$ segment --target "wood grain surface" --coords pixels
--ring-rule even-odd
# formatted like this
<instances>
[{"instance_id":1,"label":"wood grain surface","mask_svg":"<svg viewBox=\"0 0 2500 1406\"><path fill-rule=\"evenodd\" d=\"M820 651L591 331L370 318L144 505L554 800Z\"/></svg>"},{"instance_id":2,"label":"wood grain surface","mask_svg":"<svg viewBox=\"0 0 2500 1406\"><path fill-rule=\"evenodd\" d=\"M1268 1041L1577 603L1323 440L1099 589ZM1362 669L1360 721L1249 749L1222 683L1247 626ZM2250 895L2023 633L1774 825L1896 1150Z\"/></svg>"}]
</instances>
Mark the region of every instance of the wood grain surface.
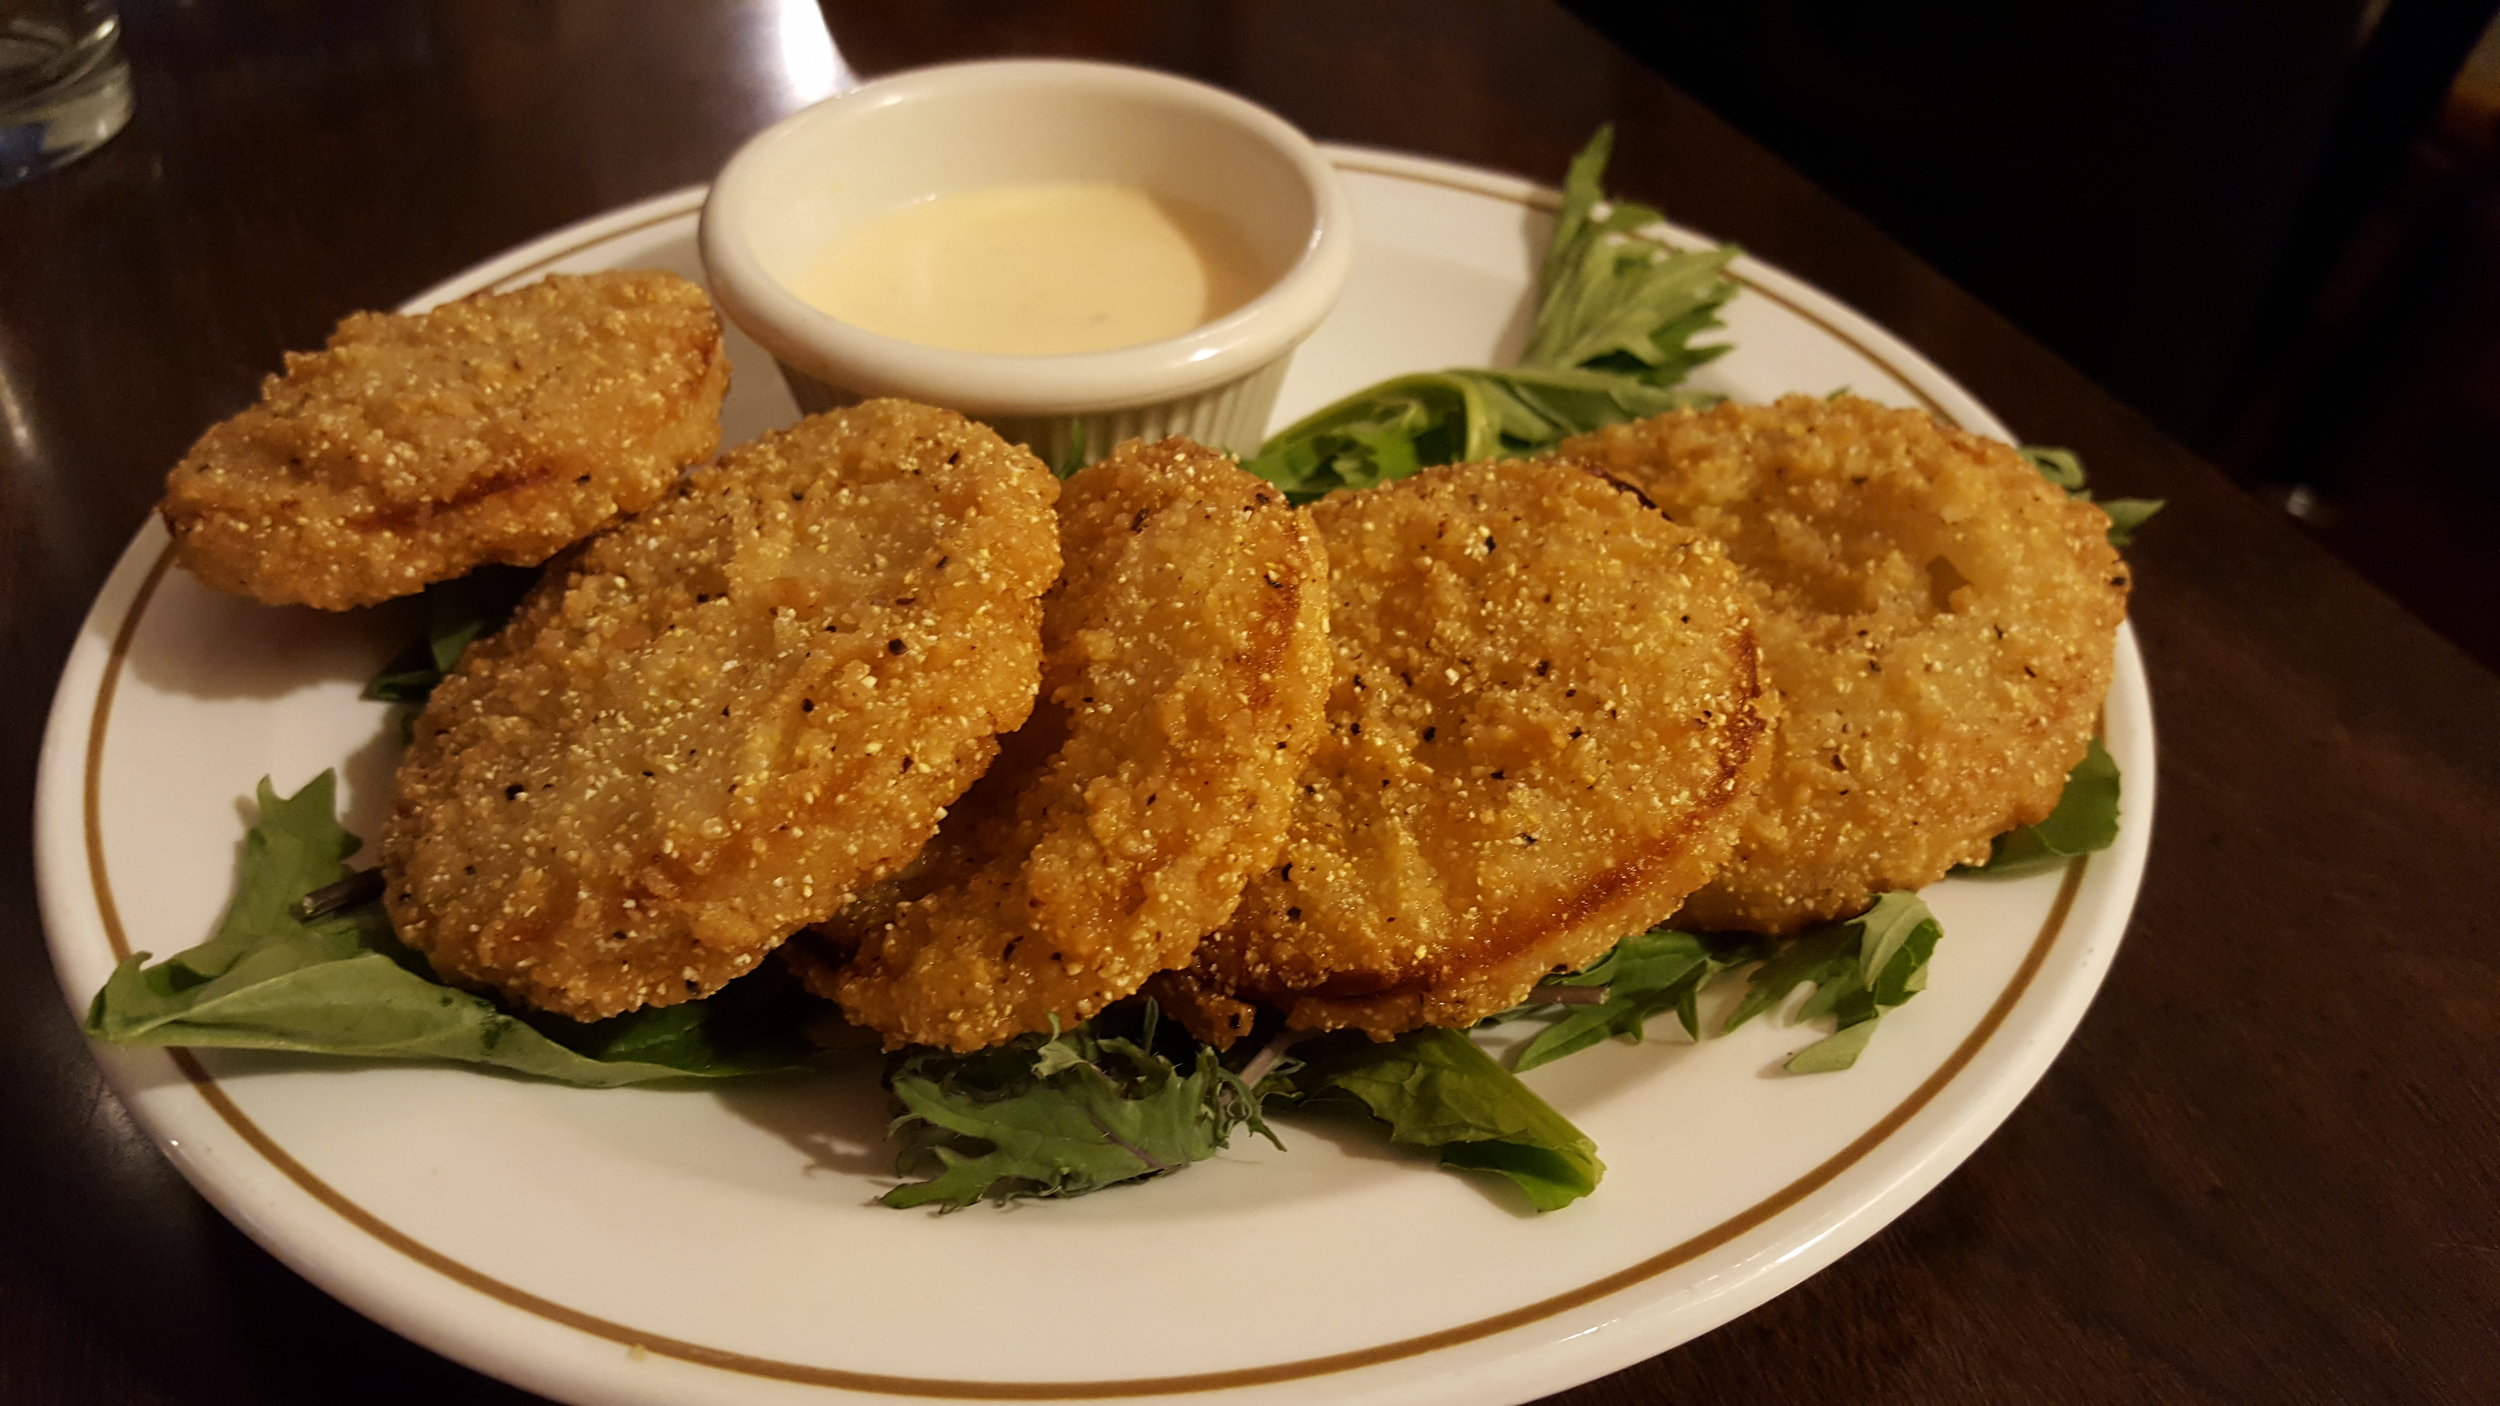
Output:
<instances>
[{"instance_id":1,"label":"wood grain surface","mask_svg":"<svg viewBox=\"0 0 2500 1406\"><path fill-rule=\"evenodd\" d=\"M2037 1091L1942 1188L1831 1270L1700 1341L1553 1399L1570 1403L2500 1400L2500 926L2486 890L2500 874L2500 683L2112 399L1562 10L1524 0L1236 3L828 3L841 54L863 74L972 55L1053 54L1122 59L1200 75L1272 106L1319 138L1396 147L1550 178L1600 121L1619 126L1614 186L1799 273L1895 330L1971 387L2027 439L2074 446L2109 491L2171 500L2130 555L2161 740L2161 813L2136 922L2098 1004ZM822 19L807 3L147 2L124 7L139 113L125 135L77 167L0 193L0 602L7 619L0 781L0 1403L527 1401L369 1324L270 1260L192 1193L107 1092L52 981L34 908L27 825L33 767L51 687L81 613L189 439L350 309L389 306L465 265L561 223L706 177L744 137L823 91Z\"/></svg>"}]
</instances>

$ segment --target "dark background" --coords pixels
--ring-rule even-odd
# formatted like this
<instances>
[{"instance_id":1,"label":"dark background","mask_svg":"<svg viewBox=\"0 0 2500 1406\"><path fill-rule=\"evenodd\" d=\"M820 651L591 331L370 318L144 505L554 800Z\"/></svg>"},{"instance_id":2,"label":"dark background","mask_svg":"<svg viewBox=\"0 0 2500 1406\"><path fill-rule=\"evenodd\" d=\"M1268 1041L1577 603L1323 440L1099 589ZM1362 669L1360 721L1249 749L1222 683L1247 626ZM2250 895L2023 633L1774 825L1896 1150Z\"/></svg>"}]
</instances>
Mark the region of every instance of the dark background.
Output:
<instances>
[{"instance_id":1,"label":"dark background","mask_svg":"<svg viewBox=\"0 0 2500 1406\"><path fill-rule=\"evenodd\" d=\"M1800 0L1695 7L1578 2L1572 8L2193 448L2304 521L2316 536L2487 663L2500 665L2500 586L2488 537L2500 500L2500 52L2472 75L2459 72L2498 8L2491 0L1903 0L1877 5Z\"/></svg>"},{"instance_id":2,"label":"dark background","mask_svg":"<svg viewBox=\"0 0 2500 1406\"><path fill-rule=\"evenodd\" d=\"M2027 436L2078 448L2110 492L2172 500L2129 556L2161 740L2157 838L2127 940L2091 1013L2023 1106L1938 1189L1824 1273L1695 1343L1566 1394L1573 1406L1653 1402L2498 1401L2500 1384L2500 938L2490 894L2500 810L2500 682L2302 537L2311 530L2458 587L2411 596L2418 611L2492 601L2480 571L2500 367L2489 100L2430 76L2341 221L2301 221L2371 37L2400 10L2188 6L2108 11L2124 43L2041 37L2002 15L1910 4L1879 30L1802 7L1582 16L1540 0L933 0L828 5L832 31L863 73L980 54L1067 54L1172 67L1244 92L1326 139L1396 147L1551 179L1599 121L1617 123L1616 185L1825 287L1919 347ZM316 344L346 309L383 306L553 226L706 177L748 135L815 94L787 83L777 46L816 9L779 0L137 0L125 7L139 106L130 131L81 165L0 194L0 1210L0 1403L528 1401L391 1335L294 1277L196 1196L109 1094L55 986L34 912L26 803L51 684L88 601L199 427L242 406L285 348ZM2158 274L2163 237L2273 265L2235 285L2241 328L2213 345L2279 347L2298 368L2236 384L2243 359L2181 358L2054 323L2056 309L2165 337L2205 337L2218 305L2062 297L2063 266L1998 276L1964 259L2058 248L2059 222L2109 218ZM2094 109L2126 121L2164 90L2245 143L2209 175L2052 172L2042 124L2094 155ZM2272 129L2284 137L2273 203L2232 198L2183 223L2151 207L2232 179ZM1887 122L1890 102L1926 144L1878 143L1849 161L1812 148ZM2200 150L2186 126L2143 125L2128 152L2145 163ZM2330 251L2304 295L2268 302L2292 247ZM2236 236L2209 227L2238 206L2323 233ZM1085 1330L1081 1270L1035 1296ZM2267 54L2286 65L2207 95L2202 77ZM1992 184L2019 157L2029 199L2060 201L2055 219ZM2266 306L2298 308L2296 336L2255 332ZM2183 372L2163 399L2125 377L2158 367ZM2094 64L2171 64L2171 88ZM1839 68L1803 66L1829 23ZM2301 99L2310 126L2245 108Z\"/></svg>"}]
</instances>

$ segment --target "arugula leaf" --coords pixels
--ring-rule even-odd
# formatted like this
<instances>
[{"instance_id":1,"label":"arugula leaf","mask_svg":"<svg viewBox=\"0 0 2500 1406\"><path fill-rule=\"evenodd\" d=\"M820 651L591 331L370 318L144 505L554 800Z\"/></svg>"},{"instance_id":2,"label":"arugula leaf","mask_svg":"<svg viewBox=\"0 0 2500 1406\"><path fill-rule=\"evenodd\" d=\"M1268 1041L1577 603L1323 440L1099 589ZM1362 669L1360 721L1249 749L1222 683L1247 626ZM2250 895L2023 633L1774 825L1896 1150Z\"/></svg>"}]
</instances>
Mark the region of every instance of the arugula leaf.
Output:
<instances>
[{"instance_id":1,"label":"arugula leaf","mask_svg":"<svg viewBox=\"0 0 2500 1406\"><path fill-rule=\"evenodd\" d=\"M932 1203L954 1210L982 1200L1077 1196L1125 1182L1161 1175L1214 1155L1240 1126L1278 1142L1260 1115L1259 1098L1202 1043L1180 1061L1154 1051L1152 1009L1138 1038L1098 1033L1091 1023L1048 1035L1031 1035L969 1056L924 1049L905 1054L893 1067L887 1083L905 1110L893 1123L892 1134L909 1137L897 1160L897 1175L928 1175L885 1193L882 1204L900 1209Z\"/></svg>"},{"instance_id":2,"label":"arugula leaf","mask_svg":"<svg viewBox=\"0 0 2500 1406\"><path fill-rule=\"evenodd\" d=\"M1069 427L1067 446L1064 455L1051 466L1055 475L1064 481L1088 464L1087 441L1085 422L1080 418L1072 418L1066 422Z\"/></svg>"},{"instance_id":3,"label":"arugula leaf","mask_svg":"<svg viewBox=\"0 0 2500 1406\"><path fill-rule=\"evenodd\" d=\"M1928 963L1942 934L1940 925L1916 893L1897 891L1881 896L1867 912L1849 921L1812 928L1787 941L1750 974L1748 991L1722 1027L1729 1032L1782 1002L1798 985L1811 983L1816 989L1797 1013L1800 1021L1833 1015L1839 1030L1793 1055L1785 1066L1792 1073L1830 1072L1850 1067L1867 1045L1879 1016L1925 989Z\"/></svg>"},{"instance_id":4,"label":"arugula leaf","mask_svg":"<svg viewBox=\"0 0 2500 1406\"><path fill-rule=\"evenodd\" d=\"M1689 1037L1700 1038L1697 998L1700 989L1719 973L1760 960L1768 951L1768 943L1751 935L1690 933L1661 927L1628 937L1596 963L1579 973L1552 979L1547 986L1604 988L1605 998L1600 1004L1571 1006L1516 1054L1512 1067L1521 1072L1618 1036L1639 1041L1649 1017L1674 1009Z\"/></svg>"},{"instance_id":5,"label":"arugula leaf","mask_svg":"<svg viewBox=\"0 0 2500 1406\"><path fill-rule=\"evenodd\" d=\"M2124 498L2098 501L2087 487L2086 473L2078 457L2068 449L2026 445L2016 451L2046 478L2073 497L2097 504L2111 520L2107 535L2111 546L2122 549L2132 544L2136 530L2166 505L2166 500Z\"/></svg>"},{"instance_id":6,"label":"arugula leaf","mask_svg":"<svg viewBox=\"0 0 2500 1406\"><path fill-rule=\"evenodd\" d=\"M2070 494L2086 492L2086 475L2078 456L2068 449L2033 445L2017 446L2017 452L2050 482Z\"/></svg>"},{"instance_id":7,"label":"arugula leaf","mask_svg":"<svg viewBox=\"0 0 2500 1406\"><path fill-rule=\"evenodd\" d=\"M2119 825L2121 781L2118 767L2097 736L2088 742L2086 754L2072 769L2056 806L2049 816L2035 825L2016 828L1994 838L1989 859L1980 865L1958 867L1956 874L2002 877L2024 875L2052 868L2075 856L2105 849L2115 841Z\"/></svg>"},{"instance_id":8,"label":"arugula leaf","mask_svg":"<svg viewBox=\"0 0 2500 1406\"><path fill-rule=\"evenodd\" d=\"M458 579L435 584L422 593L428 619L427 636L404 649L367 683L363 696L378 701L421 704L456 665L462 652L476 639L501 627L539 574L536 569L486 565Z\"/></svg>"},{"instance_id":9,"label":"arugula leaf","mask_svg":"<svg viewBox=\"0 0 2500 1406\"><path fill-rule=\"evenodd\" d=\"M1462 368L1396 377L1350 395L1281 431L1243 465L1304 502L1338 489L1368 487L1405 477L1434 464L1536 453L1569 436L1718 399L1675 388L1696 367L1729 349L1724 345L1695 346L1692 339L1721 325L1716 311L1737 289L1723 269L1739 252L1731 247L1677 253L1638 232L1662 220L1657 211L1628 201L1606 202L1599 183L1611 148L1611 129L1601 129L1572 163L1541 271L1539 311L1519 366L1505 370Z\"/></svg>"},{"instance_id":10,"label":"arugula leaf","mask_svg":"<svg viewBox=\"0 0 2500 1406\"><path fill-rule=\"evenodd\" d=\"M1692 347L1689 339L1719 325L1715 311L1736 289L1721 273L1738 252L1733 246L1678 253L1640 234L1665 219L1656 209L1625 200L1606 202L1599 183L1611 152L1612 130L1602 127L1571 163L1557 220L1540 272L1538 314L1520 363L1529 369L1596 368L1631 376L1658 387L1674 385L1700 364L1727 351L1726 346Z\"/></svg>"},{"instance_id":11,"label":"arugula leaf","mask_svg":"<svg viewBox=\"0 0 2500 1406\"><path fill-rule=\"evenodd\" d=\"M1379 383L1317 411L1271 438L1258 455L1243 462L1243 467L1281 487L1297 502L1337 489L1366 487L1411 475L1428 462L1453 462L1495 452L1499 436L1486 408L1477 373L1454 371L1406 375Z\"/></svg>"},{"instance_id":12,"label":"arugula leaf","mask_svg":"<svg viewBox=\"0 0 2500 1406\"><path fill-rule=\"evenodd\" d=\"M1518 1185L1538 1211L1555 1210L1593 1192L1605 1172L1592 1141L1484 1052L1464 1032L1425 1027L1380 1044L1352 1031L1307 1043L1297 1051L1304 1063L1283 1082L1282 1097L1294 1102L1333 1097L1351 1099L1388 1124L1392 1141L1439 1149L1443 1166L1496 1174Z\"/></svg>"},{"instance_id":13,"label":"arugula leaf","mask_svg":"<svg viewBox=\"0 0 2500 1406\"><path fill-rule=\"evenodd\" d=\"M1596 369L1521 369L1505 371L1461 369L1411 374L1377 384L1316 412L1280 433L1244 467L1285 489L1298 502L1341 488L1364 488L1406 477L1430 465L1533 454L1583 431L1646 417L1714 399L1650 384L1636 377Z\"/></svg>"},{"instance_id":14,"label":"arugula leaf","mask_svg":"<svg viewBox=\"0 0 2500 1406\"><path fill-rule=\"evenodd\" d=\"M1870 1019L1845 1027L1794 1054L1784 1066L1789 1072L1798 1074L1835 1072L1852 1067L1869 1042L1878 1022Z\"/></svg>"},{"instance_id":15,"label":"arugula leaf","mask_svg":"<svg viewBox=\"0 0 2500 1406\"><path fill-rule=\"evenodd\" d=\"M84 1028L93 1037L124 1044L243 1047L375 1058L436 1058L484 1064L573 1084L607 1086L667 1078L732 1075L790 1067L809 1051L797 1033L801 1003L793 993L765 987L594 1023L509 1015L483 997L443 985L424 973L422 960L397 941L378 902L307 921L296 915L297 899L347 876L346 861L362 844L335 819L335 774L325 771L291 797L279 797L265 778L258 787L260 817L247 833L235 897L213 938L150 968L142 951L118 966L90 1006Z\"/></svg>"},{"instance_id":16,"label":"arugula leaf","mask_svg":"<svg viewBox=\"0 0 2500 1406\"><path fill-rule=\"evenodd\" d=\"M2112 546L2122 549L2132 545L2136 531L2148 520L2166 506L2166 500L2130 498L2095 500L2112 522L2107 535Z\"/></svg>"}]
</instances>

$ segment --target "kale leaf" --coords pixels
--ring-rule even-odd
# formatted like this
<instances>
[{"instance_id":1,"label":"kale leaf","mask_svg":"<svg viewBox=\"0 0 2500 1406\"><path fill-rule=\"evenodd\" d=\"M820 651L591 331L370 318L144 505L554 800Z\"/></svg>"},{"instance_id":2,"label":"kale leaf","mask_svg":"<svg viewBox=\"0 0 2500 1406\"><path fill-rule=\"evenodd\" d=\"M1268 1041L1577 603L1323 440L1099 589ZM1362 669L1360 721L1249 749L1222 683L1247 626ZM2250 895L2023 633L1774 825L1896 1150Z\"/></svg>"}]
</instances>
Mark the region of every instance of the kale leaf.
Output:
<instances>
[{"instance_id":1,"label":"kale leaf","mask_svg":"<svg viewBox=\"0 0 2500 1406\"><path fill-rule=\"evenodd\" d=\"M1225 1148L1233 1131L1243 1127L1277 1142L1260 1115L1260 1098L1203 1043L1174 1057L1155 1050L1156 1020L1150 1005L1135 1035L1096 1029L1106 1018L1047 1035L1033 1034L968 1056L921 1048L902 1055L889 1072L888 1085L904 1110L891 1131L905 1140L897 1162L898 1175L922 1177L886 1192L882 1203L895 1208L935 1204L950 1211L979 1201L1076 1196L1177 1170Z\"/></svg>"}]
</instances>

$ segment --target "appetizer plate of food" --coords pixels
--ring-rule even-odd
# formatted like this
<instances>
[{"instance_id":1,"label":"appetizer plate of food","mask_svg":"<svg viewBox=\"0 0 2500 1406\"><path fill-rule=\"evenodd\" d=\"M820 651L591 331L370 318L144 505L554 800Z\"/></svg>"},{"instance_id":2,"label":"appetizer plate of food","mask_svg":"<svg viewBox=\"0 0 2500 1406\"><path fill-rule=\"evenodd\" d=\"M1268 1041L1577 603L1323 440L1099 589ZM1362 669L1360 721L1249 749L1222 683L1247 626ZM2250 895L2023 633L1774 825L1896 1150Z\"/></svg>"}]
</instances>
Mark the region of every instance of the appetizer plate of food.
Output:
<instances>
[{"instance_id":1,"label":"appetizer plate of food","mask_svg":"<svg viewBox=\"0 0 2500 1406\"><path fill-rule=\"evenodd\" d=\"M2093 606L2082 654L2112 649L2092 667L2098 744L2125 788L2114 833L2082 849L2053 837L1987 874L1958 873L1787 944L1666 934L1687 945L1678 980L1638 991L1630 945L1548 962L1526 1018L1445 1032L1570 1135L1524 1133L1471 1162L1392 1096L1361 1095L1332 1107L1301 1053L1259 1024L1194 1075L1252 1101L1173 1164L1146 1144L1145 1166L1011 1203L894 1193L944 1181L1001 1138L971 1136L897 1175L898 1065L830 1018L809 1027L830 1050L781 1072L596 1087L447 1062L98 1043L112 1083L203 1195L277 1257L361 1312L458 1361L565 1402L824 1402L839 1399L1516 1402L1602 1375L1715 1328L1837 1260L1946 1177L2016 1107L2089 1005L2125 929L2152 826L2153 731L2122 572L2091 559L2116 593ZM230 906L302 917L294 892L268 889L288 871L337 877L342 825L465 915L457 850L393 820L412 730L419 748L449 744L405 705L370 696L435 605L273 606L210 588L157 521L139 532L91 611L57 695L38 790L37 856L49 940L66 999L109 1034L116 1012L98 993L217 933ZM1745 257L1711 311L1730 350L1695 358L1682 391L1732 408L1573 440L1570 452L1606 470L1540 481L1534 503L1488 503L1491 483L1440 476L1368 522L1320 520L1339 575L1435 521L1608 538L1615 514L1707 523L1713 505L1642 476L1643 455L1711 461L1783 434L1856 437L1920 452L2015 437L1964 389L1883 330L1798 281ZM1377 428L1343 398L1394 377L1534 361L1541 263L1555 232L1558 192L1506 176L1396 154L1333 148L1359 232L1338 308L1295 355L1276 422ZM410 311L549 276L656 270L699 282L699 190L680 191L556 232L433 288ZM1166 1009L1197 1002L1192 1031L1218 1037L1225 1001L1296 1009L1303 1025L1463 1027L1520 995L1430 990L1397 1006L1389 979L1293 987L1286 956L1188 966ZM768 354L731 328L718 444L758 441L803 417ZM1944 614L2001 602L2018 637L2045 604L2019 563L1929 568L1897 585ZM509 991L540 979L574 1014L609 1016L610 988L509 971L453 933L406 934L469 984ZM649 507L678 467L709 452L660 422L628 426L662 446L639 479L598 482L600 514ZM1391 579L1334 599L1375 617L1341 624L1383 655L1432 623ZM1813 910L1808 879L1749 890L1723 882L1708 927ZM1306 501L1366 481L1326 445L1268 475ZM461 1052L472 1065L537 1037L480 1003ZM2029 745L2020 731L1942 762L1945 795ZM649 408L600 376L582 419L589 438ZM1056 1028L1024 1037L1045 1071L1107 1055ZM324 576L322 605L394 594L371 567ZM838 967L894 928L819 934L816 960ZM1822 697L1883 671L1843 636ZM1068 503L1113 503L1142 525L1160 500L1070 484ZM710 359L675 366L684 394L720 396ZM503 526L568 539L588 527L537 511ZM667 343L666 307L623 315L627 334ZM1719 758L1744 784L1778 790L1769 761ZM175 1004L208 979L168 975L140 995ZM1944 650L1896 666L1995 675ZM1591 772L1592 808L1642 783ZM1671 224L1642 236L1688 252L1710 242ZM1781 727L1805 737L1800 673ZM1716 668L1708 651L1675 657L1679 679ZM1862 755L1842 745L1814 764L1843 773ZM1766 846L1765 831L1722 836L1719 851ZM1862 893L1897 887L1886 872L1850 876Z\"/></svg>"}]
</instances>

